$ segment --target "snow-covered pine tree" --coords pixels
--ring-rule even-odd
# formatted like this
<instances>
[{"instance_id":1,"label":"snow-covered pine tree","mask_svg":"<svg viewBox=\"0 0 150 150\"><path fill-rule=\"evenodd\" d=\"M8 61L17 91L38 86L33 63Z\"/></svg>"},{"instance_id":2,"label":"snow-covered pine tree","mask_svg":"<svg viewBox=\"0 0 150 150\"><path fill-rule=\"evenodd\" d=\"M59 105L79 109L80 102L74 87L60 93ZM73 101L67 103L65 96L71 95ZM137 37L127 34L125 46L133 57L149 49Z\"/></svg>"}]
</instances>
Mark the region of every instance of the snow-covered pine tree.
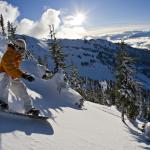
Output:
<instances>
[{"instance_id":1,"label":"snow-covered pine tree","mask_svg":"<svg viewBox=\"0 0 150 150\"><path fill-rule=\"evenodd\" d=\"M145 114L144 119L145 117L147 121L148 120L150 123L150 90L147 90L143 93L145 93L144 96L145 101L144 105L145 107L143 109L145 113L144 116Z\"/></svg>"},{"instance_id":2,"label":"snow-covered pine tree","mask_svg":"<svg viewBox=\"0 0 150 150\"><path fill-rule=\"evenodd\" d=\"M83 104L84 104L85 93L85 89L82 88L83 81L82 80L79 76L77 67L74 65L72 65L71 69L71 73L69 81L70 81L71 85L72 88L76 90L79 94L82 94L80 95L84 97L84 98L80 99L80 102L79 107L82 108Z\"/></svg>"},{"instance_id":3,"label":"snow-covered pine tree","mask_svg":"<svg viewBox=\"0 0 150 150\"><path fill-rule=\"evenodd\" d=\"M10 40L11 34L11 24L9 20L7 23L7 35L9 40Z\"/></svg>"},{"instance_id":4,"label":"snow-covered pine tree","mask_svg":"<svg viewBox=\"0 0 150 150\"><path fill-rule=\"evenodd\" d=\"M6 35L5 31L4 20L2 13L0 16L0 24L2 31L2 35L5 36Z\"/></svg>"},{"instance_id":5,"label":"snow-covered pine tree","mask_svg":"<svg viewBox=\"0 0 150 150\"><path fill-rule=\"evenodd\" d=\"M108 80L110 81L107 81L107 88L106 93L107 99L107 103L109 106L114 105L115 105L115 89L114 82L112 80Z\"/></svg>"},{"instance_id":6,"label":"snow-covered pine tree","mask_svg":"<svg viewBox=\"0 0 150 150\"><path fill-rule=\"evenodd\" d=\"M93 84L94 90L94 94L93 92L94 96L93 94L94 98L94 102L101 104L104 104L103 101L104 98L103 95L102 87L99 80L96 80L93 82L94 86ZM90 95L89 94L89 96L90 96Z\"/></svg>"},{"instance_id":7,"label":"snow-covered pine tree","mask_svg":"<svg viewBox=\"0 0 150 150\"><path fill-rule=\"evenodd\" d=\"M134 63L134 59L128 56L127 50L126 52L125 49L125 45L123 41L122 41L120 45L120 49L118 52L116 59L116 83L115 87L116 91L115 90L117 102L117 106L121 109L122 113L122 120L124 123L124 116L125 114L129 117L127 118L134 120L139 113L140 99L140 87L138 82L134 79L134 75L135 71L133 66Z\"/></svg>"},{"instance_id":8,"label":"snow-covered pine tree","mask_svg":"<svg viewBox=\"0 0 150 150\"><path fill-rule=\"evenodd\" d=\"M16 26L14 26L11 22L10 27L10 37L13 42L16 38Z\"/></svg>"},{"instance_id":9,"label":"snow-covered pine tree","mask_svg":"<svg viewBox=\"0 0 150 150\"><path fill-rule=\"evenodd\" d=\"M79 77L77 67L74 65L72 65L70 79L71 87L75 89L77 89L79 86Z\"/></svg>"},{"instance_id":10,"label":"snow-covered pine tree","mask_svg":"<svg viewBox=\"0 0 150 150\"><path fill-rule=\"evenodd\" d=\"M16 38L16 33L15 35L16 31L16 25L15 27L12 23L11 24L9 20L7 23L7 34L9 41L13 42Z\"/></svg>"},{"instance_id":11,"label":"snow-covered pine tree","mask_svg":"<svg viewBox=\"0 0 150 150\"><path fill-rule=\"evenodd\" d=\"M87 78L86 89L87 87L86 94L86 99L89 101L94 102L93 94L94 90L93 92L92 80L89 78Z\"/></svg>"},{"instance_id":12,"label":"snow-covered pine tree","mask_svg":"<svg viewBox=\"0 0 150 150\"><path fill-rule=\"evenodd\" d=\"M107 81L103 80L105 81L100 81L101 88L102 98L102 104L104 105L108 105L108 96L107 91L108 85Z\"/></svg>"},{"instance_id":13,"label":"snow-covered pine tree","mask_svg":"<svg viewBox=\"0 0 150 150\"><path fill-rule=\"evenodd\" d=\"M142 92L142 99L140 107L140 116L139 117L143 119L143 118L147 120L148 121L150 121L150 91L147 89L143 89Z\"/></svg>"},{"instance_id":14,"label":"snow-covered pine tree","mask_svg":"<svg viewBox=\"0 0 150 150\"><path fill-rule=\"evenodd\" d=\"M65 66L65 62L64 64L65 59L64 52L63 54L62 47L60 45L59 41L57 40L55 36L54 25L50 25L49 28L50 26L50 35L52 43L51 44L49 49L52 55L54 62L55 67L54 68L54 73L58 72L59 68L64 68Z\"/></svg>"}]
</instances>

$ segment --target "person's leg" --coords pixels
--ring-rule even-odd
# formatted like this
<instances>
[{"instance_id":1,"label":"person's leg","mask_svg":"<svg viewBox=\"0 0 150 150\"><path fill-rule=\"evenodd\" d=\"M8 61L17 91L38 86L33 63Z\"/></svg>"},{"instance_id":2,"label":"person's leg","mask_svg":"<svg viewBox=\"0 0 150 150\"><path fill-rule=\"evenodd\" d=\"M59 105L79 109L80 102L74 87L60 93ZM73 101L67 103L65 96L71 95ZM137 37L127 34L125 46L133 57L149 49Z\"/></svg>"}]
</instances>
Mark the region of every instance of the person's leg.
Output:
<instances>
[{"instance_id":1,"label":"person's leg","mask_svg":"<svg viewBox=\"0 0 150 150\"><path fill-rule=\"evenodd\" d=\"M11 81L9 76L7 74L3 74L3 76L0 80L0 100L8 104L8 98L10 83Z\"/></svg>"},{"instance_id":2,"label":"person's leg","mask_svg":"<svg viewBox=\"0 0 150 150\"><path fill-rule=\"evenodd\" d=\"M22 81L18 80L13 80L13 83L15 83L15 85L18 91L19 95L19 96L23 102L24 104L24 108L26 113L27 112L32 109L33 106L31 105L33 105L32 102L32 101L29 95L28 95L26 86Z\"/></svg>"}]
</instances>

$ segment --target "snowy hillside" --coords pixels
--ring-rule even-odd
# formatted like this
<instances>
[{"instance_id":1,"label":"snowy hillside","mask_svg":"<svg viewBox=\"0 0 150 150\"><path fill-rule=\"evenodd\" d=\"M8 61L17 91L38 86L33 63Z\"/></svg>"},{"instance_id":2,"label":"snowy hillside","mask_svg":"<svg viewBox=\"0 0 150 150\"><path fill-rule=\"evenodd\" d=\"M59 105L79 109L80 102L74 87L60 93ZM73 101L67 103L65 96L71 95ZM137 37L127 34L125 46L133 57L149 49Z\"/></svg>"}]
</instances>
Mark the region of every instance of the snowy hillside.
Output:
<instances>
[{"instance_id":1,"label":"snowy hillside","mask_svg":"<svg viewBox=\"0 0 150 150\"><path fill-rule=\"evenodd\" d=\"M99 59L98 61L96 57L97 55L97 53L93 47L93 45L85 44L83 40L62 40L61 43L61 47L62 45L65 55L67 56L66 61L67 66L74 64L77 65L80 75L90 77L96 79L108 80L113 78L113 76L111 72L105 64L99 63ZM50 44L45 41L45 42L41 40L41 41L31 37L25 36L24 37L28 44L28 48L36 58L37 60L39 57L39 56L43 59L48 56L50 55L47 44ZM53 69L53 63L52 59L48 59L49 68L50 70ZM80 65L88 62L90 66L86 67ZM68 66L67 71L68 73L70 70L70 68ZM96 59L96 62L91 62L90 64L90 61L94 60ZM98 72L96 73L95 74L95 69ZM101 71L103 71L103 74L101 74ZM93 51L90 50L92 49Z\"/></svg>"},{"instance_id":2,"label":"snowy hillside","mask_svg":"<svg viewBox=\"0 0 150 150\"><path fill-rule=\"evenodd\" d=\"M66 63L68 67L65 70L66 72L70 73L71 69L69 66L73 65L74 63L77 67L79 72L79 75L83 77L87 77L96 80L113 80L114 78L114 67L115 55L119 48L119 45L108 41L106 40L99 39L95 40L94 39L90 40L76 40L62 39L60 42L62 49L67 57L66 58ZM144 50L133 48L127 45L127 49L130 55L136 58L138 61L136 65L137 69L137 77L136 75L137 80L138 80L143 83L143 84L146 88L150 89L150 71L149 67L150 63L150 52L146 50ZM52 43L50 42L52 41L47 42L46 40L38 40L32 37L26 36L20 36L22 37L26 40L28 44L28 48L31 52L37 61L39 57L44 60L45 58L49 58L48 61L48 68L53 71L53 62L52 58L48 57L51 55L48 49L48 44Z\"/></svg>"},{"instance_id":3,"label":"snowy hillside","mask_svg":"<svg viewBox=\"0 0 150 150\"><path fill-rule=\"evenodd\" d=\"M22 65L22 69L34 75L35 77L35 81L30 83L22 79L22 80L26 85L28 89L28 93L32 98L35 107L41 110L41 114L51 117L47 122L43 121L24 118L19 117L10 115L0 112L0 150L68 150L127 150L137 150L150 149L150 146L144 137L143 133L134 127L126 120L127 124L123 124L120 118L120 113L113 107L108 107L96 104L90 102L86 102L83 110L78 109L76 105L79 101L81 97L77 92L67 86L63 87L59 93L58 88L64 83L64 75L62 71L56 74L49 80L45 80L41 79L42 73L43 68L37 64L35 60L25 60ZM11 85L10 89L9 98L9 104L11 109L22 110L22 104L20 100L23 95L19 91L19 89L16 89L16 85ZM31 42L38 50L43 47L43 51L35 54L42 54L46 53L46 47L44 42L37 41L37 45ZM6 45L7 41L1 38L0 41L0 47L1 55ZM105 68L106 66L101 64L97 64L100 66ZM76 55L79 55L75 52L72 52ZM78 50L81 52L84 50ZM74 51L72 48L71 52Z\"/></svg>"}]
</instances>

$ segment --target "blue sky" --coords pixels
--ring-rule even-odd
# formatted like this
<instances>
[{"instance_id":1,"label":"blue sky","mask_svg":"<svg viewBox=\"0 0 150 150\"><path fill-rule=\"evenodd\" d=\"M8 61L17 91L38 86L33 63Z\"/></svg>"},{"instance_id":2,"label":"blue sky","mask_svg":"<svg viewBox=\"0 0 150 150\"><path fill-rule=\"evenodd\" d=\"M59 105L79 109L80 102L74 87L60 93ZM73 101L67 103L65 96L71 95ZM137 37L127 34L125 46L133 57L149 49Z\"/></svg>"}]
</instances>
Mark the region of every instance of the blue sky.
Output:
<instances>
[{"instance_id":1,"label":"blue sky","mask_svg":"<svg viewBox=\"0 0 150 150\"><path fill-rule=\"evenodd\" d=\"M41 15L44 10L44 8L51 8L59 10L63 10L67 11L67 13L73 14L76 10L76 9L87 12L87 22L86 20L87 25L91 26L96 27L103 25L122 24L146 24L150 23L150 0L5 0L8 2L12 4L13 5L18 6L21 13L21 14L20 18L24 18L24 17L35 20L39 19Z\"/></svg>"},{"instance_id":2,"label":"blue sky","mask_svg":"<svg viewBox=\"0 0 150 150\"><path fill-rule=\"evenodd\" d=\"M110 28L114 26L120 26L137 25L135 26L142 25L150 25L150 0L5 0L8 4L12 4L12 6L17 7L20 14L16 19L21 22L22 19L26 18L30 19L29 19L31 23L31 20L35 22L39 20L44 12L48 9L52 9L60 12L59 17L60 17L60 21L64 19L67 16L75 16L76 12L80 12L85 15L84 23L83 21L82 23L82 27L88 30L89 29L97 29L102 27L106 27ZM61 21L60 24L62 23Z\"/></svg>"}]
</instances>

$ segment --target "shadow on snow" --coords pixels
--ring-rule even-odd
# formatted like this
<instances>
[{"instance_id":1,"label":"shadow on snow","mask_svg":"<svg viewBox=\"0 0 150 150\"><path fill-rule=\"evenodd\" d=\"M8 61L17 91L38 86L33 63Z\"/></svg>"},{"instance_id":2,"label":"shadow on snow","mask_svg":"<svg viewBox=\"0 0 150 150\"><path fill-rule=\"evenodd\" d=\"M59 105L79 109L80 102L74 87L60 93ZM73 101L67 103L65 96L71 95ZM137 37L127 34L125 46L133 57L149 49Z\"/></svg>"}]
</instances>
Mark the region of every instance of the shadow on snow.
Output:
<instances>
[{"instance_id":1,"label":"shadow on snow","mask_svg":"<svg viewBox=\"0 0 150 150\"><path fill-rule=\"evenodd\" d=\"M30 118L25 118L18 116L2 113L0 115L1 120L0 125L0 134L3 133L3 134L6 133L17 131L21 131L25 133L27 135L31 135L33 133L41 134L52 135L54 134L54 131L51 125L48 121L32 119Z\"/></svg>"}]
</instances>

